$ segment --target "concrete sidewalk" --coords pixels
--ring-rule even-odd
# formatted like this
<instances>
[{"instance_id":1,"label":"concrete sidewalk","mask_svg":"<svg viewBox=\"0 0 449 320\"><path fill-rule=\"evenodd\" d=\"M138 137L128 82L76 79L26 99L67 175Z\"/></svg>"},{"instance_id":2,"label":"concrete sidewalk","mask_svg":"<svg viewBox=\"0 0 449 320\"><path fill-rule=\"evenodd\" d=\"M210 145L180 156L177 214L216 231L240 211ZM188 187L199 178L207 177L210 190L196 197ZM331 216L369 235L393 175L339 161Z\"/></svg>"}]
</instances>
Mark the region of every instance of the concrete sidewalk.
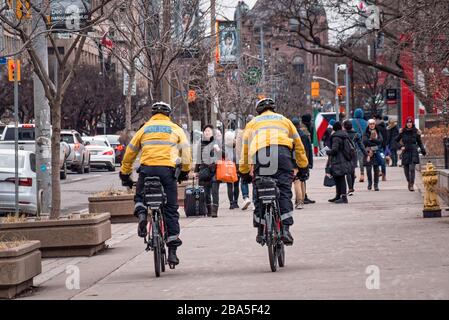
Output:
<instances>
[{"instance_id":1,"label":"concrete sidewalk","mask_svg":"<svg viewBox=\"0 0 449 320\"><path fill-rule=\"evenodd\" d=\"M143 240L137 237L135 224L113 225L113 237L109 242L109 249L91 258L43 259L43 273L34 280L37 287L31 295L23 296L23 299L380 299L449 299L449 220L447 216L441 219L423 220L422 215L422 195L407 190L401 168L388 168L388 182L381 182L381 192L367 191L366 184L356 183L356 193L347 205L330 204L326 200L334 196L334 190L323 187L324 159L317 159L308 186L308 195L318 202L295 212L295 224L292 229L295 245L286 249L286 267L275 273L270 271L266 246L262 247L255 242L256 231L252 226L252 211L229 210L225 184L221 188L221 206L218 218L181 219L183 246L178 250L181 263L175 270L168 270L159 278L154 278L153 255L144 251ZM70 290L66 288L66 267L76 265L80 271L80 289ZM372 270L378 270L380 288L369 290L366 284Z\"/></svg>"}]
</instances>

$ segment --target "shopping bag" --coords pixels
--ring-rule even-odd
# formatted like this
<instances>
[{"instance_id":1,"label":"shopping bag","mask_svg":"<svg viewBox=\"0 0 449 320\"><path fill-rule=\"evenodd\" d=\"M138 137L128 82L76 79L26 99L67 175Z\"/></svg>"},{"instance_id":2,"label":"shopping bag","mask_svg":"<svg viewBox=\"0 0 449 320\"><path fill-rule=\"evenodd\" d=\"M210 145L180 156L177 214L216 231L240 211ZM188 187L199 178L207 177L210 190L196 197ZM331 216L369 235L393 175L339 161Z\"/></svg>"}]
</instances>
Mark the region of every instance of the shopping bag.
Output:
<instances>
[{"instance_id":1,"label":"shopping bag","mask_svg":"<svg viewBox=\"0 0 449 320\"><path fill-rule=\"evenodd\" d=\"M237 171L236 166L234 162L229 160L218 160L217 162L216 175L216 179L217 181L221 181L225 183L234 183L238 181Z\"/></svg>"}]
</instances>

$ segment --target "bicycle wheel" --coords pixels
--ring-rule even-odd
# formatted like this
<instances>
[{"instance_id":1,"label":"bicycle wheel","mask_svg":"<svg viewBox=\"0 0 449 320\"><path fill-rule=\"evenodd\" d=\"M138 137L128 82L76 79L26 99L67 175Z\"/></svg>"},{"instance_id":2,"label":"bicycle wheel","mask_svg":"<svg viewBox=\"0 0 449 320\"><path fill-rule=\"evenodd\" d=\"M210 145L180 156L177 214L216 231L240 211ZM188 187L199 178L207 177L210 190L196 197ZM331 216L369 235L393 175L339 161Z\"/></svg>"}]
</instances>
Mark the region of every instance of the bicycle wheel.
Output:
<instances>
[{"instance_id":1,"label":"bicycle wheel","mask_svg":"<svg viewBox=\"0 0 449 320\"><path fill-rule=\"evenodd\" d=\"M280 268L281 266L281 268L285 266L285 248L283 243L281 242L279 242L277 246L278 262Z\"/></svg>"},{"instance_id":2,"label":"bicycle wheel","mask_svg":"<svg viewBox=\"0 0 449 320\"><path fill-rule=\"evenodd\" d=\"M159 227L157 223L153 223L153 226L152 231L153 229L152 236L153 236L152 241L154 257L154 261L155 273L156 277L160 277L161 269L161 240L159 234Z\"/></svg>"},{"instance_id":3,"label":"bicycle wheel","mask_svg":"<svg viewBox=\"0 0 449 320\"><path fill-rule=\"evenodd\" d=\"M266 221L267 225L266 230L266 238L268 251L270 266L272 272L276 272L277 270L277 264L278 262L277 257L277 253L276 242L273 237L274 233L273 227L274 227L272 215L267 213L266 217Z\"/></svg>"}]
</instances>

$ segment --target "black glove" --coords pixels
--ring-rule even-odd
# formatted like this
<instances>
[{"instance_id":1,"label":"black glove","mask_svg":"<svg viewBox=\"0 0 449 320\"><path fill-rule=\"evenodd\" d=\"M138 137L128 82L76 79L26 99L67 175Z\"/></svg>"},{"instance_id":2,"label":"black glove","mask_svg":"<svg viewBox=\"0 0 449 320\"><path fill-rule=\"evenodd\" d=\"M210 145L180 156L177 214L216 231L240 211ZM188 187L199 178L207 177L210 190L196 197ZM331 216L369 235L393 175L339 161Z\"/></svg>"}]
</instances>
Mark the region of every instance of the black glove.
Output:
<instances>
[{"instance_id":1,"label":"black glove","mask_svg":"<svg viewBox=\"0 0 449 320\"><path fill-rule=\"evenodd\" d=\"M309 168L307 167L305 168L299 168L298 170L297 177L300 181L304 181L303 182L309 179Z\"/></svg>"},{"instance_id":2,"label":"black glove","mask_svg":"<svg viewBox=\"0 0 449 320\"><path fill-rule=\"evenodd\" d=\"M248 184L252 183L253 179L253 177L248 173L246 174L242 174L241 177L243 182Z\"/></svg>"},{"instance_id":3,"label":"black glove","mask_svg":"<svg viewBox=\"0 0 449 320\"><path fill-rule=\"evenodd\" d=\"M426 150L421 150L421 154L424 156L426 156L427 153Z\"/></svg>"},{"instance_id":4,"label":"black glove","mask_svg":"<svg viewBox=\"0 0 449 320\"><path fill-rule=\"evenodd\" d=\"M189 176L189 172L180 171L182 172L179 175L178 179L178 183L181 183L183 181L187 181Z\"/></svg>"},{"instance_id":5,"label":"black glove","mask_svg":"<svg viewBox=\"0 0 449 320\"><path fill-rule=\"evenodd\" d=\"M119 176L122 182L122 186L128 187L131 188L134 186L134 182L131 178L131 175L129 174L124 174L121 172L120 171Z\"/></svg>"}]
</instances>

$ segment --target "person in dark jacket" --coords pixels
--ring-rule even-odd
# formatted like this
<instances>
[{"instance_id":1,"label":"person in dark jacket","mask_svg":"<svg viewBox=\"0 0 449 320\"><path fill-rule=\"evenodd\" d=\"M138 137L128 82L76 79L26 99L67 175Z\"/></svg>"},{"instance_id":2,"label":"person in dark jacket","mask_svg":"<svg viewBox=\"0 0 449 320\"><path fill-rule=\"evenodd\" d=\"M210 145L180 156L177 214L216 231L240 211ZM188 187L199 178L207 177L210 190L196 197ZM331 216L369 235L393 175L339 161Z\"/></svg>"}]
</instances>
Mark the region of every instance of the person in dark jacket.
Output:
<instances>
[{"instance_id":1,"label":"person in dark jacket","mask_svg":"<svg viewBox=\"0 0 449 320\"><path fill-rule=\"evenodd\" d=\"M361 137L365 134L367 127L367 122L364 118L364 113L363 109L359 108L354 111L354 118L351 120L354 131ZM364 159L365 157L363 153L359 152L358 153L358 160L360 171L360 175L359 182L364 182Z\"/></svg>"},{"instance_id":2,"label":"person in dark jacket","mask_svg":"<svg viewBox=\"0 0 449 320\"><path fill-rule=\"evenodd\" d=\"M220 183L216 179L216 164L221 155L220 143L214 138L214 127L211 125L206 125L203 129L203 133L200 148L201 163L196 165L195 171L197 174L199 181L199 185L204 187L205 190L206 202L208 213L207 215L214 218L218 217L219 197L219 189Z\"/></svg>"},{"instance_id":3,"label":"person in dark jacket","mask_svg":"<svg viewBox=\"0 0 449 320\"><path fill-rule=\"evenodd\" d=\"M414 191L415 173L415 166L420 163L418 148L420 148L421 152L425 157L426 151L421 139L421 132L415 127L414 122L412 117L408 117L406 121L406 127L400 130L399 136L398 136L395 141L402 144L402 163L404 170L405 175L408 182L408 189L412 192Z\"/></svg>"},{"instance_id":4,"label":"person in dark jacket","mask_svg":"<svg viewBox=\"0 0 449 320\"><path fill-rule=\"evenodd\" d=\"M351 120L346 120L343 124L344 129L349 137L353 142L356 148L357 154L362 153L365 157L367 154L366 150L362 142L361 136L353 129ZM356 177L355 176L355 170L358 165L358 158L351 159L352 167L352 172L345 177L347 177L348 191L348 196L352 196L354 192L354 185Z\"/></svg>"},{"instance_id":5,"label":"person in dark jacket","mask_svg":"<svg viewBox=\"0 0 449 320\"><path fill-rule=\"evenodd\" d=\"M307 147L304 145L306 149L306 153L309 163L309 169L313 169L313 155L314 157L313 150L313 141L312 136L313 130L312 121L312 117L310 114L306 114L301 117L301 121L302 123L300 126L299 131L303 132L305 136L304 140L301 136L302 141L306 143ZM304 204L313 204L317 202L309 198L306 189L306 181L304 184L305 189L304 192L305 192L304 199Z\"/></svg>"},{"instance_id":6,"label":"person in dark jacket","mask_svg":"<svg viewBox=\"0 0 449 320\"><path fill-rule=\"evenodd\" d=\"M382 147L381 153L385 153L387 145L388 139L388 134L387 127L383 118L380 114L376 118L376 126L381 134L383 139L382 142L381 149ZM382 181L386 181L386 163L384 160L381 166Z\"/></svg>"},{"instance_id":7,"label":"person in dark jacket","mask_svg":"<svg viewBox=\"0 0 449 320\"><path fill-rule=\"evenodd\" d=\"M398 163L398 150L400 149L400 145L396 140L396 139L399 135L399 129L397 123L397 121L391 120L390 119L387 129L388 133L387 134L387 145L390 151L391 155L392 163L392 167L397 167Z\"/></svg>"},{"instance_id":8,"label":"person in dark jacket","mask_svg":"<svg viewBox=\"0 0 449 320\"><path fill-rule=\"evenodd\" d=\"M348 203L347 194L347 189L345 176L352 173L352 166L351 162L347 161L343 153L344 145L344 140L349 138L346 132L342 130L342 126L340 122L335 122L333 129L334 133L332 134L331 143L331 150L326 151L329 157L327 166L330 170L330 173L333 177L336 183L336 194L335 198L329 200L329 202L338 203Z\"/></svg>"},{"instance_id":9,"label":"person in dark jacket","mask_svg":"<svg viewBox=\"0 0 449 320\"><path fill-rule=\"evenodd\" d=\"M330 150L331 144L331 138L333 131L333 129L332 128L335 123L335 121L336 120L332 119L329 121L329 125L324 134L323 133L322 141L325 147L328 147Z\"/></svg>"},{"instance_id":10,"label":"person in dark jacket","mask_svg":"<svg viewBox=\"0 0 449 320\"><path fill-rule=\"evenodd\" d=\"M364 161L364 166L366 167L368 179L368 190L372 190L373 184L373 172L374 174L374 187L375 191L379 191L379 175L380 167L382 163L381 154L382 143L383 139L382 135L376 125L376 121L373 119L368 120L368 127L363 138L363 143L367 151L367 155Z\"/></svg>"}]
</instances>

